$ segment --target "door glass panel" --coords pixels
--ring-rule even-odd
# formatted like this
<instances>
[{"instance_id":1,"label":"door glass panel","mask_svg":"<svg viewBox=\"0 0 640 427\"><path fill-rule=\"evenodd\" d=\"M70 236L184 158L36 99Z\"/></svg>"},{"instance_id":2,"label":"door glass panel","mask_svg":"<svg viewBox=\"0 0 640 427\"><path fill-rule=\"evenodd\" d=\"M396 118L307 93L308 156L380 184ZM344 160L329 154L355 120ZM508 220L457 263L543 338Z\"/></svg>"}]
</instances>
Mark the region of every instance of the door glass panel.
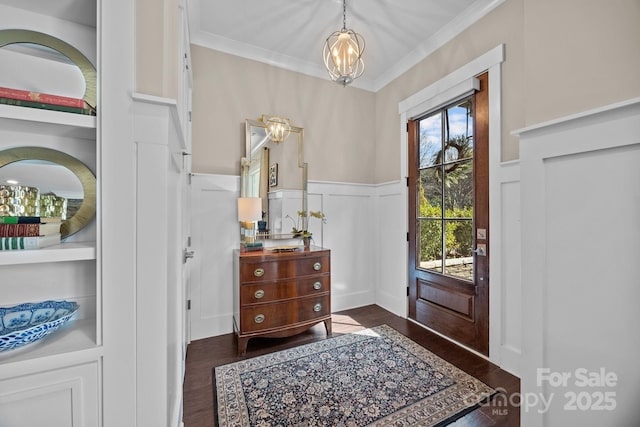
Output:
<instances>
[{"instance_id":1,"label":"door glass panel","mask_svg":"<svg viewBox=\"0 0 640 427\"><path fill-rule=\"evenodd\" d=\"M438 113L430 117L423 119L420 123L419 158L419 168L425 168L440 162L438 157L442 147L442 113Z\"/></svg>"},{"instance_id":2,"label":"door glass panel","mask_svg":"<svg viewBox=\"0 0 640 427\"><path fill-rule=\"evenodd\" d=\"M446 236L445 245L445 274L467 280L472 280L473 276L473 258L471 250L473 243L472 220L447 220L445 223Z\"/></svg>"},{"instance_id":3,"label":"door glass panel","mask_svg":"<svg viewBox=\"0 0 640 427\"><path fill-rule=\"evenodd\" d=\"M455 105L446 109L444 116L444 124L445 134L444 138L445 150L445 161L449 162L472 157L473 149L473 129L472 102L469 97Z\"/></svg>"},{"instance_id":4,"label":"door glass panel","mask_svg":"<svg viewBox=\"0 0 640 427\"><path fill-rule=\"evenodd\" d=\"M421 186L418 203L418 217L437 218L441 218L443 214L442 209L442 182L440 178L441 172L441 167L432 167L421 171L420 172L420 186Z\"/></svg>"},{"instance_id":5,"label":"door glass panel","mask_svg":"<svg viewBox=\"0 0 640 427\"><path fill-rule=\"evenodd\" d=\"M417 213L419 233L416 250L418 268L466 280L473 280L473 197L473 139L472 96L437 111L419 120L419 172L420 176L417 198Z\"/></svg>"},{"instance_id":6,"label":"door glass panel","mask_svg":"<svg viewBox=\"0 0 640 427\"><path fill-rule=\"evenodd\" d=\"M473 195L473 166L471 160L445 165L445 169L444 198L444 204L446 211L446 216L451 217L472 217Z\"/></svg>"},{"instance_id":7,"label":"door glass panel","mask_svg":"<svg viewBox=\"0 0 640 427\"><path fill-rule=\"evenodd\" d=\"M433 272L442 273L442 220L421 219L418 221L419 237L419 250L417 251L418 257L418 265L422 268Z\"/></svg>"}]
</instances>

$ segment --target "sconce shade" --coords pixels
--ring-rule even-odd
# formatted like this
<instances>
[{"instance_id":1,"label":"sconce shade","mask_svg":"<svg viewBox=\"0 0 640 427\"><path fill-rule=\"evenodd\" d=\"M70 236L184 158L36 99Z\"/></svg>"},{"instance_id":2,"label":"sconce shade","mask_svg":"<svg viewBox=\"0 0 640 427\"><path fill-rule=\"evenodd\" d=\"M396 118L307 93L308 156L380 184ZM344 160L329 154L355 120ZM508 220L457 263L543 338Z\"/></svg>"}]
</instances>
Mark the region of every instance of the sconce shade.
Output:
<instances>
[{"instance_id":1,"label":"sconce shade","mask_svg":"<svg viewBox=\"0 0 640 427\"><path fill-rule=\"evenodd\" d=\"M260 197L242 197L238 199L238 220L241 222L246 222L257 221L262 220L262 202Z\"/></svg>"},{"instance_id":2,"label":"sconce shade","mask_svg":"<svg viewBox=\"0 0 640 427\"><path fill-rule=\"evenodd\" d=\"M291 131L291 128L289 119L276 116L263 116L264 121L265 123L271 140L276 143L279 143L285 140L289 135Z\"/></svg>"}]
</instances>

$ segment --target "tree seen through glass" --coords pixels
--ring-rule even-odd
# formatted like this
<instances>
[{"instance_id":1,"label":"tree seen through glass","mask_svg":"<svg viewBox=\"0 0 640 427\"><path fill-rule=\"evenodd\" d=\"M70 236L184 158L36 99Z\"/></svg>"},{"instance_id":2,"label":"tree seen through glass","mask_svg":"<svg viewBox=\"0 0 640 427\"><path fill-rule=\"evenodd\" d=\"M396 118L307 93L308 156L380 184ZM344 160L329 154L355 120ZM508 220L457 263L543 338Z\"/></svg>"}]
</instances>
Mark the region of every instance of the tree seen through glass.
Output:
<instances>
[{"instance_id":1,"label":"tree seen through glass","mask_svg":"<svg viewBox=\"0 0 640 427\"><path fill-rule=\"evenodd\" d=\"M418 151L419 171L417 211L418 224L417 255L419 268L438 273L469 280L473 278L473 127L473 98L469 97L452 105L434 112L419 121L419 144Z\"/></svg>"}]
</instances>

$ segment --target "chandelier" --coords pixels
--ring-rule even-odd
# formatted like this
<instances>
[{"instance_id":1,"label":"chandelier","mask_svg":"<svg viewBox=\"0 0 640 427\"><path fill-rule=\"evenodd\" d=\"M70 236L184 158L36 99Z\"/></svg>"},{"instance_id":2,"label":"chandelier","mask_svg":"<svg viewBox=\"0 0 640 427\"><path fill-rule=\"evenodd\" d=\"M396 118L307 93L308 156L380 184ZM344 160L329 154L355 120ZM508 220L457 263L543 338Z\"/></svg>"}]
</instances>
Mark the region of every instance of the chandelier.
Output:
<instances>
[{"instance_id":1,"label":"chandelier","mask_svg":"<svg viewBox=\"0 0 640 427\"><path fill-rule=\"evenodd\" d=\"M279 143L285 140L289 135L291 131L291 128L289 119L276 116L267 116L263 115L262 120L265 124L268 132L268 136L274 143Z\"/></svg>"},{"instance_id":2,"label":"chandelier","mask_svg":"<svg viewBox=\"0 0 640 427\"><path fill-rule=\"evenodd\" d=\"M331 34L326 40L323 50L323 59L331 79L336 82L345 86L363 74L364 70L364 63L362 59L362 54L365 47L365 42L363 37L352 30L346 28L346 0L343 0L343 25L342 29Z\"/></svg>"}]
</instances>

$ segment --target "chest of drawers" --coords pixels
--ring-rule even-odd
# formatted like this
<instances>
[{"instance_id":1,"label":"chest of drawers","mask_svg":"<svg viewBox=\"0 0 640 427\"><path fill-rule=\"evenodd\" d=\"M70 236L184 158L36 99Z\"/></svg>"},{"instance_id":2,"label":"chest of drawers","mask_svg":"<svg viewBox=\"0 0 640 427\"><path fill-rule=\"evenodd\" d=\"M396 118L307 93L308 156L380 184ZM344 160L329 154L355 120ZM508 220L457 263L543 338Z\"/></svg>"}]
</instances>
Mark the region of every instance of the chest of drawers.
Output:
<instances>
[{"instance_id":1,"label":"chest of drawers","mask_svg":"<svg viewBox=\"0 0 640 427\"><path fill-rule=\"evenodd\" d=\"M301 332L323 321L328 334L331 334L331 294L330 251L326 249L312 249L308 251L299 251L279 253L265 252L246 252L234 251L234 274L236 281L234 288L234 330L237 336L239 354L245 354L248 340L254 337L287 337Z\"/></svg>"}]
</instances>

